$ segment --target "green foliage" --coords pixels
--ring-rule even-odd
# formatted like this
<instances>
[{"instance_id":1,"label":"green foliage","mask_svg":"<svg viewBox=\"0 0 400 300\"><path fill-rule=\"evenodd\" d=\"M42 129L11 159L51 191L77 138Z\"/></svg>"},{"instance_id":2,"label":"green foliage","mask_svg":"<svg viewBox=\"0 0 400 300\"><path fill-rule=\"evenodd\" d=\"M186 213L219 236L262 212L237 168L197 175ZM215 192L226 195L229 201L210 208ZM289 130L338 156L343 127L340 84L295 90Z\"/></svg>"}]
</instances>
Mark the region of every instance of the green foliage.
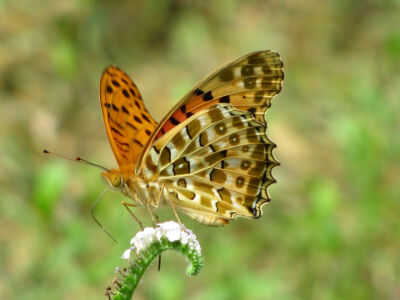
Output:
<instances>
[{"instance_id":1,"label":"green foliage","mask_svg":"<svg viewBox=\"0 0 400 300\"><path fill-rule=\"evenodd\" d=\"M40 212L45 218L52 218L54 211L54 209L62 194L65 190L66 178L70 176L66 169L66 165L59 162L56 164L50 164L44 165L38 172L34 182L32 196L33 204Z\"/></svg>"},{"instance_id":2,"label":"green foliage","mask_svg":"<svg viewBox=\"0 0 400 300\"><path fill-rule=\"evenodd\" d=\"M268 113L268 134L278 147L275 153L282 165L273 172L278 181L271 189L272 202L264 207L264 216L257 220L240 219L225 228L208 228L183 217L185 224L195 232L202 246L206 263L200 275L188 279L182 272L184 263L180 256L169 253L164 254L160 273L153 264L144 275L135 293L138 299L393 299L399 296L400 250L400 139L399 135L400 87L400 32L398 19L400 8L398 1L235 1L107 1L103 0L59 1L43 0L39 3L26 1L0 1L0 243L0 299L99 299L110 280L110 274L118 264L126 242L139 228L120 204L122 196L109 192L96 206L96 216L120 243L116 245L91 220L90 207L104 187L99 176L99 170L41 155L43 147L72 157L78 155L111 168L116 166L102 123L98 97L100 74L106 65L115 64L124 69L138 85L149 111L158 120L199 80L219 66L248 52L272 48L281 54L285 65L285 81L282 93L275 99ZM170 207L159 210L161 221L175 219ZM148 226L151 222L145 209L139 208L134 211Z\"/></svg>"}]
</instances>

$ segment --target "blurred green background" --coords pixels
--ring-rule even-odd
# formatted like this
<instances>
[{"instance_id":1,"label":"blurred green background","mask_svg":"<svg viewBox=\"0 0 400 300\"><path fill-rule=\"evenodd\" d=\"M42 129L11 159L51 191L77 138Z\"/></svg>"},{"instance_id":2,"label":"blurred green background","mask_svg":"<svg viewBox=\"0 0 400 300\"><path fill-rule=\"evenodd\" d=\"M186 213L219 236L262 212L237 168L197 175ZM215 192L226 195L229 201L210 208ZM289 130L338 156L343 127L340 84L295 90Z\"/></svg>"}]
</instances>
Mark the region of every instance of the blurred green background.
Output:
<instances>
[{"instance_id":1,"label":"blurred green background","mask_svg":"<svg viewBox=\"0 0 400 300\"><path fill-rule=\"evenodd\" d=\"M125 266L120 257L138 227L120 203L123 197L109 191L96 208L97 217L120 242L116 246L90 218L90 206L105 188L96 169L41 154L43 147L73 157L78 155L108 167L116 166L103 125L98 98L99 78L105 66L115 64L124 69L137 84L152 115L157 121L198 81L219 66L251 51L272 48L280 53L285 65L285 81L282 93L276 97L268 113L269 135L278 146L275 154L282 164L273 171L278 183L271 187L272 202L264 207L264 216L257 220L239 219L226 228L213 228L200 225L183 216L185 224L195 232L203 247L205 265L199 276L189 278L185 275L186 261L176 253L164 253L161 272L157 272L155 262L147 272L134 295L138 299L400 299L400 34L400 1L321 1L315 0L293 1L204 1L164 0L140 1L72 0L11 1L0 0L0 299L103 299L106 285L111 284L116 266ZM159 210L162 221L174 218L169 207ZM139 208L137 214L151 225L146 210Z\"/></svg>"}]
</instances>

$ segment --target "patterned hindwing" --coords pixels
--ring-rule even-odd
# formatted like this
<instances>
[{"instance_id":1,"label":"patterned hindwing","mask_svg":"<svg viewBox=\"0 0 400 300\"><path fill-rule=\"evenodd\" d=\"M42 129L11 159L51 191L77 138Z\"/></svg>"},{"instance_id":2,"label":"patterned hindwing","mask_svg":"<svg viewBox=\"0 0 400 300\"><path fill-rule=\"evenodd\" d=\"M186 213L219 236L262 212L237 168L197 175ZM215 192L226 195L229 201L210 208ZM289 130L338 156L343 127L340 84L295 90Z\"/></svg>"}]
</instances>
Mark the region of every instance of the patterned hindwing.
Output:
<instances>
[{"instance_id":1,"label":"patterned hindwing","mask_svg":"<svg viewBox=\"0 0 400 300\"><path fill-rule=\"evenodd\" d=\"M102 112L105 126L110 143L115 156L120 168L123 166L134 166L144 146L155 129L157 124L150 115L145 107L139 91L128 75L118 68L113 66L110 66L104 70L101 78L100 87L100 99Z\"/></svg>"},{"instance_id":2,"label":"patterned hindwing","mask_svg":"<svg viewBox=\"0 0 400 300\"><path fill-rule=\"evenodd\" d=\"M194 114L206 108L219 103L228 103L238 109L251 112L257 121L266 124L265 115L266 110L270 107L272 98L281 91L281 87L284 76L283 69L283 64L278 53L269 50L250 53L219 69L199 83L180 101L170 114L165 117L157 129L156 138L159 138L178 124L182 122Z\"/></svg>"},{"instance_id":3,"label":"patterned hindwing","mask_svg":"<svg viewBox=\"0 0 400 300\"><path fill-rule=\"evenodd\" d=\"M231 219L237 216L254 217L260 217L262 213L261 206L269 200L267 187L275 181L271 174L272 168L278 164L272 153L275 144L266 137L266 125L255 120L251 112L239 110L229 104L217 104L203 110L176 127L171 133L154 143L147 153L145 160L144 176L151 177L157 171L159 183L164 184L168 194L176 206L191 217L202 223L213 225L225 225Z\"/></svg>"}]
</instances>

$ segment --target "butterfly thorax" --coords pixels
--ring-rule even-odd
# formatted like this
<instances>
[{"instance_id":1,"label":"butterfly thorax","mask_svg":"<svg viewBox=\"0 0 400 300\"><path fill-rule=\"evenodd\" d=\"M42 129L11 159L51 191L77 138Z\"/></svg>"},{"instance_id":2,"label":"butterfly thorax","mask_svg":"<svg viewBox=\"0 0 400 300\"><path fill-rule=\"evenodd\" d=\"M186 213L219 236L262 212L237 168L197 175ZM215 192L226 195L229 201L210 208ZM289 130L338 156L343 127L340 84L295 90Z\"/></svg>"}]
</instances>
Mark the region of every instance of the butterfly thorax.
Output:
<instances>
[{"instance_id":1,"label":"butterfly thorax","mask_svg":"<svg viewBox=\"0 0 400 300\"><path fill-rule=\"evenodd\" d=\"M139 205L143 205L145 201L150 204L154 206L158 206L157 199L161 189L160 184L156 182L145 180L142 176L134 174L128 171L112 169L112 170L105 172L101 174L102 178L106 185L106 186L115 191L120 192L127 197L133 200L135 204Z\"/></svg>"}]
</instances>

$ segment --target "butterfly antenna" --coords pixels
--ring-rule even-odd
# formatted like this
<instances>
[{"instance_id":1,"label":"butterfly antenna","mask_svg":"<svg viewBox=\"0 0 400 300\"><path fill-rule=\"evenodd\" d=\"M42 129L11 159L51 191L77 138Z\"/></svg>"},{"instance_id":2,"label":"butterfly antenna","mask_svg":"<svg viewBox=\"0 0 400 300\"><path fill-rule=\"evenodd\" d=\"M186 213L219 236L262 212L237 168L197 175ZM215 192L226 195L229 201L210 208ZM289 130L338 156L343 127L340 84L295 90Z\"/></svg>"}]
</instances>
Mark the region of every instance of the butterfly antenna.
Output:
<instances>
[{"instance_id":1,"label":"butterfly antenna","mask_svg":"<svg viewBox=\"0 0 400 300\"><path fill-rule=\"evenodd\" d=\"M94 209L97 204L104 195L106 193L107 189L107 187L100 195L96 201L92 204L91 209L91 215L94 220L97 224L103 231L104 232L117 244L118 244L117 240L113 237L109 231L101 224L95 216L94 213Z\"/></svg>"},{"instance_id":2,"label":"butterfly antenna","mask_svg":"<svg viewBox=\"0 0 400 300\"><path fill-rule=\"evenodd\" d=\"M51 152L49 150L45 149L43 149L42 153L48 154L61 158L66 159L72 161L78 162L101 169L105 171L109 171L110 170L106 168L97 164L95 164L84 159L79 157L77 157L74 159L66 156Z\"/></svg>"}]
</instances>

